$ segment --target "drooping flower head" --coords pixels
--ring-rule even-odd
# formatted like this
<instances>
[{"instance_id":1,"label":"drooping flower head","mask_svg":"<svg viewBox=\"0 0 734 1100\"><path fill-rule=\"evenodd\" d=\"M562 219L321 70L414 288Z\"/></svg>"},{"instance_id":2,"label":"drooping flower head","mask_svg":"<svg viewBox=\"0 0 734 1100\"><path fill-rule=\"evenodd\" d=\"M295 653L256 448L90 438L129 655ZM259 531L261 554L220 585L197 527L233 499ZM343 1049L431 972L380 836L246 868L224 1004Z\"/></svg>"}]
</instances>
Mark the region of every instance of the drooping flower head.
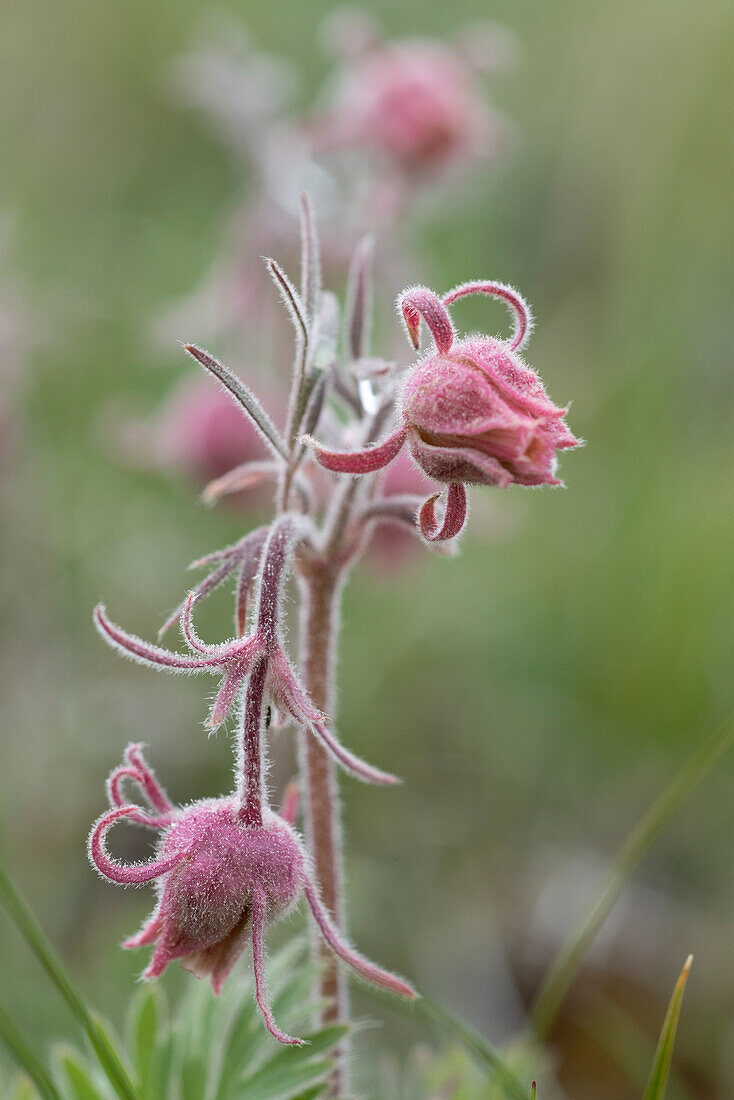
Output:
<instances>
[{"instance_id":1,"label":"drooping flower head","mask_svg":"<svg viewBox=\"0 0 734 1100\"><path fill-rule=\"evenodd\" d=\"M140 932L125 942L127 949L154 944L152 959L143 976L157 979L171 962L179 958L183 967L200 977L209 977L214 991L218 994L237 960L251 942L257 1002L270 1033L281 1043L300 1045L302 1040L286 1035L277 1027L267 1001L264 964L266 927L288 914L304 895L322 937L334 953L363 979L407 998L416 996L408 983L364 959L341 935L322 904L305 849L292 824L294 801L287 793L282 817L263 805L258 777L254 785L245 775L242 790L231 797L199 801L182 808L173 806L143 757L139 744L126 749L124 764L113 771L106 786L112 808L98 819L89 836L89 857L99 872L110 881L124 885L155 883L159 899L153 913ZM156 857L143 864L123 865L111 857L106 849L106 836L111 827L122 818L161 832ZM125 779L137 784L149 805L148 810L127 801L121 787Z\"/></svg>"},{"instance_id":2,"label":"drooping flower head","mask_svg":"<svg viewBox=\"0 0 734 1100\"><path fill-rule=\"evenodd\" d=\"M448 485L446 512L440 530L434 514L437 495L426 500L419 517L422 532L428 540L452 538L461 531L466 515L466 483L504 487L514 484L526 486L559 485L556 451L579 445L564 421L567 409L556 406L548 396L538 375L524 363L519 353L531 330L531 312L522 298L512 287L492 282L471 282L457 287L442 298L423 286L403 291L397 305L411 343L418 350L421 318L427 323L435 346L407 372L399 403L400 426L380 444L359 452L335 452L314 444L315 456L324 467L339 473L364 474L380 469L394 460L406 443L416 465L433 480ZM510 342L477 334L458 340L447 307L459 298L472 294L485 294L505 300L515 314L515 329Z\"/></svg>"}]
</instances>

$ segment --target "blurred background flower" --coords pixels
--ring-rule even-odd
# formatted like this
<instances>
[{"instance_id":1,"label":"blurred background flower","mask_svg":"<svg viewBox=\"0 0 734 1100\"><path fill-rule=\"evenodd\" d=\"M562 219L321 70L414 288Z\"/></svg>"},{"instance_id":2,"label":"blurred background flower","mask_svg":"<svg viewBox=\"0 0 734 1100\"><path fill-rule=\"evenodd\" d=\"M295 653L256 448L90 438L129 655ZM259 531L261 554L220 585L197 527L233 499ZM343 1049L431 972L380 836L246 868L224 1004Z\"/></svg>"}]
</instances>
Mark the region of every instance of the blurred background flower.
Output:
<instances>
[{"instance_id":1,"label":"blurred background flower","mask_svg":"<svg viewBox=\"0 0 734 1100\"><path fill-rule=\"evenodd\" d=\"M474 492L475 509L488 507L490 534L471 524L459 563L421 554L396 573L363 569L349 590L341 662L340 731L351 748L407 777L399 795L350 786L346 806L351 930L358 943L500 1043L517 1032L544 968L617 845L683 759L732 705L734 510L731 229L734 14L725 0L696 7L682 1L487 5L477 0L370 5L382 29L323 28L330 5L228 4L215 13L203 0L133 0L120 9L74 0L47 7L8 0L0 49L1 207L13 221L13 242L0 281L33 321L11 396L20 433L11 467L2 474L1 605L6 639L2 667L2 845L11 865L87 993L117 1023L140 964L108 943L144 917L146 898L105 887L90 873L83 846L88 822L101 811L100 783L128 740L145 740L177 803L228 788L231 758L225 735L206 741L202 683L174 684L120 663L98 643L90 609L103 594L117 618L148 637L182 597L187 563L242 533L237 509L202 509L196 494L205 475L174 449L163 461L123 462L104 411L120 402L146 422L199 382L176 340L202 342L249 378L274 413L292 339L258 256L272 253L293 271L297 188L307 185L316 203L332 283L338 291L353 242L378 213L375 349L408 360L391 303L407 282L447 288L469 277L499 278L522 288L538 317L531 358L560 403L573 395L572 426L590 445L564 461L565 492ZM554 1094L571 1098L639 1096L670 987L688 950L697 956L678 1044L679 1095L723 1099L734 1092L732 762L729 758L658 843L603 931L553 1037ZM342 182L366 149L315 150L315 118L340 115L366 58L430 34L434 49L449 50L480 112L506 127L502 155L468 163L464 173L433 173L403 218L403 182L417 177L382 148L356 208L344 209ZM67 1019L10 933L0 947L5 1001L37 1044L66 1034ZM390 1025L365 1032L362 1046L407 1081L404 1051L427 1038L418 1025L386 1015ZM509 29L483 74L467 55L483 38L460 30L490 15ZM460 329L504 332L503 308L479 300L454 307ZM200 616L206 637L228 632L228 601L213 599ZM292 774L290 739L278 740L274 784ZM349 79L331 60L350 43L357 54ZM432 1074L438 1096L452 1072L451 1054ZM134 835L115 849L121 858L144 858ZM17 305L11 306L11 331L29 331ZM244 23L243 38L216 29ZM359 1014L375 1009L356 991ZM235 55L224 64L222 37Z\"/></svg>"}]
</instances>

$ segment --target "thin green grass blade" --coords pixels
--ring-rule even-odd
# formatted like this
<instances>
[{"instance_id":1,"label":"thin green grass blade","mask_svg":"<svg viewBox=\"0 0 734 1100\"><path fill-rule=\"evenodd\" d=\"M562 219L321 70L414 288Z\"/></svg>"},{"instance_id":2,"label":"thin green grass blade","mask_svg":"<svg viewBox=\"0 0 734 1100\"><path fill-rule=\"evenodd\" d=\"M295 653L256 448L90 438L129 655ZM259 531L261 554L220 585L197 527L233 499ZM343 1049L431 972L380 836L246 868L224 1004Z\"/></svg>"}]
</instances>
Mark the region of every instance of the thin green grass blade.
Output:
<instances>
[{"instance_id":1,"label":"thin green grass blade","mask_svg":"<svg viewBox=\"0 0 734 1100\"><path fill-rule=\"evenodd\" d=\"M137 1078L140 1100L157 1100L151 1081L156 1051L161 1041L161 1034L166 1025L167 1014L165 998L160 985L148 984L141 988L133 1000L128 1015L129 1048Z\"/></svg>"},{"instance_id":2,"label":"thin green grass blade","mask_svg":"<svg viewBox=\"0 0 734 1100\"><path fill-rule=\"evenodd\" d=\"M639 1021L629 1008L623 1007L600 989L586 990L582 1006L570 1012L569 1019L573 1028L590 1039L625 1075L641 1091L648 1079L656 1048L657 1037L654 1041L640 1029ZM674 1063L671 1068L668 1086L675 1094L676 1100L695 1100L689 1084L676 1072Z\"/></svg>"},{"instance_id":3,"label":"thin green grass blade","mask_svg":"<svg viewBox=\"0 0 734 1100\"><path fill-rule=\"evenodd\" d=\"M5 907L13 922L80 1024L84 1029L106 1075L121 1100L138 1100L136 1091L121 1061L104 1028L92 1014L76 989L41 926L0 862L0 901Z\"/></svg>"},{"instance_id":4,"label":"thin green grass blade","mask_svg":"<svg viewBox=\"0 0 734 1100\"><path fill-rule=\"evenodd\" d=\"M39 1092L29 1077L24 1073L17 1075L11 1083L8 1100L39 1100Z\"/></svg>"},{"instance_id":5,"label":"thin green grass blade","mask_svg":"<svg viewBox=\"0 0 734 1100\"><path fill-rule=\"evenodd\" d=\"M531 1014L533 1028L539 1040L547 1038L562 1002L579 970L588 950L636 867L679 810L734 740L734 714L696 750L628 836L588 904L582 911L577 925L559 951L542 984Z\"/></svg>"},{"instance_id":6,"label":"thin green grass blade","mask_svg":"<svg viewBox=\"0 0 734 1100\"><path fill-rule=\"evenodd\" d=\"M661 1032L650 1078L642 1100L664 1100L670 1071L678 1023L685 989L694 956L689 956L678 979L671 998Z\"/></svg>"},{"instance_id":7,"label":"thin green grass blade","mask_svg":"<svg viewBox=\"0 0 734 1100\"><path fill-rule=\"evenodd\" d=\"M68 1086L68 1092L73 1100L107 1100L96 1087L89 1065L72 1049L64 1047L55 1053Z\"/></svg>"},{"instance_id":8,"label":"thin green grass blade","mask_svg":"<svg viewBox=\"0 0 734 1100\"><path fill-rule=\"evenodd\" d=\"M530 1100L536 1100L536 1083L537 1082L533 1081L531 1087L531 1089Z\"/></svg>"},{"instance_id":9,"label":"thin green grass blade","mask_svg":"<svg viewBox=\"0 0 734 1100\"><path fill-rule=\"evenodd\" d=\"M63 1100L51 1077L46 1069L27 1045L17 1030L5 1010L0 1005L0 1037L5 1043L20 1067L24 1070L34 1083L43 1100Z\"/></svg>"},{"instance_id":10,"label":"thin green grass blade","mask_svg":"<svg viewBox=\"0 0 734 1100\"><path fill-rule=\"evenodd\" d=\"M416 1014L421 1015L434 1024L439 1026L442 1035L451 1035L482 1065L492 1071L502 1086L510 1100L528 1100L528 1091L516 1074L488 1042L464 1020L428 998L423 997L415 1003L413 1010Z\"/></svg>"}]
</instances>

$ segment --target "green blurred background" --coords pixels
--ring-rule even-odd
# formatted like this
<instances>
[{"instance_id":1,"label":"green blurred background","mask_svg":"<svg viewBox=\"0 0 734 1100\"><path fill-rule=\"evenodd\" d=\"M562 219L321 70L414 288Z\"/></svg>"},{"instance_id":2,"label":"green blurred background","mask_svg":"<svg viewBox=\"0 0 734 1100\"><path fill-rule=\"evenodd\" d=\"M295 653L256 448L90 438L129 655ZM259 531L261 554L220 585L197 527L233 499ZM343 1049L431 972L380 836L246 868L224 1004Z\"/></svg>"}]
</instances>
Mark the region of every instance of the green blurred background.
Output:
<instances>
[{"instance_id":1,"label":"green blurred background","mask_svg":"<svg viewBox=\"0 0 734 1100\"><path fill-rule=\"evenodd\" d=\"M461 22L490 17L514 30L522 49L515 71L491 83L493 97L519 128L514 154L417 228L428 265L410 277L442 287L484 275L517 284L533 304L539 323L527 354L558 402L573 399L571 426L589 446L562 459L566 491L494 493L494 534L470 529L459 560L419 559L392 577L362 569L349 589L340 666L340 729L354 749L407 778L397 795L344 783L351 930L357 943L501 1042L516 1031L543 968L617 845L687 755L733 706L734 375L731 351L734 11L727 0L496 2L372 4L391 34L448 34ZM189 560L238 536L237 513L204 511L185 482L118 469L99 442L99 409L120 395L150 409L189 366L177 349L151 351L150 324L165 306L194 287L214 260L244 180L204 119L166 93L165 66L191 47L212 9L200 0L2 4L0 207L12 225L2 284L21 288L33 328L15 415L15 448L0 477L2 634L2 851L86 993L119 1023L142 960L117 948L149 908L150 897L102 884L88 867L84 845L89 824L104 806L104 778L129 738L150 742L150 758L177 801L216 793L229 786L232 754L225 734L208 742L200 724L209 683L161 678L113 658L91 630L90 609L103 596L115 618L148 638L184 589ZM633 1097L672 984L689 950L696 956L677 1056L691 1097L734 1095L734 871L733 759L725 761L644 863L574 990L556 1036L558 1076L569 1097ZM264 49L287 56L304 74L304 102L320 84L325 64L315 36L327 3L243 2L218 7L242 19ZM38 1047L68 1032L64 1010L4 922L0 948L1 996ZM370 1031L366 1043L394 1055L421 1033L391 1028ZM210 613L209 637L228 623L224 599ZM461 318L484 325L487 305ZM358 1013L381 1016L360 994ZM285 734L277 767L288 772Z\"/></svg>"}]
</instances>

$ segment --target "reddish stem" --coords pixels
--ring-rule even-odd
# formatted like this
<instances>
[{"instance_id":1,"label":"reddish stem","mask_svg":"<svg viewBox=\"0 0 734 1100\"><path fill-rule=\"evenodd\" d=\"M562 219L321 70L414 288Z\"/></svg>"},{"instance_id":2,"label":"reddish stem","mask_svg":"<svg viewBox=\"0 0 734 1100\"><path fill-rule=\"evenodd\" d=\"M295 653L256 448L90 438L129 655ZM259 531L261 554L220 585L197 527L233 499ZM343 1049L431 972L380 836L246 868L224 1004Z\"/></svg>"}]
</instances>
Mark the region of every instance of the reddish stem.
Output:
<instances>
[{"instance_id":1,"label":"reddish stem","mask_svg":"<svg viewBox=\"0 0 734 1100\"><path fill-rule=\"evenodd\" d=\"M312 735L301 730L301 768L307 836L323 904L339 929L344 932L343 878L341 817L335 769L332 759ZM325 563L308 562L301 575L301 627L302 669L307 691L316 706L332 715L334 699L333 682L334 647L336 639L342 582L339 571ZM335 958L319 936L318 947L322 969L320 993L330 1003L323 1016L323 1023L345 1022L349 1019L346 983ZM331 1083L331 1095L342 1095L345 1088L343 1063L337 1061Z\"/></svg>"},{"instance_id":2,"label":"reddish stem","mask_svg":"<svg viewBox=\"0 0 734 1100\"><path fill-rule=\"evenodd\" d=\"M263 655L255 663L251 671L242 710L242 782L240 818L246 826L262 827L262 734L264 693L267 668L267 658Z\"/></svg>"}]
</instances>

